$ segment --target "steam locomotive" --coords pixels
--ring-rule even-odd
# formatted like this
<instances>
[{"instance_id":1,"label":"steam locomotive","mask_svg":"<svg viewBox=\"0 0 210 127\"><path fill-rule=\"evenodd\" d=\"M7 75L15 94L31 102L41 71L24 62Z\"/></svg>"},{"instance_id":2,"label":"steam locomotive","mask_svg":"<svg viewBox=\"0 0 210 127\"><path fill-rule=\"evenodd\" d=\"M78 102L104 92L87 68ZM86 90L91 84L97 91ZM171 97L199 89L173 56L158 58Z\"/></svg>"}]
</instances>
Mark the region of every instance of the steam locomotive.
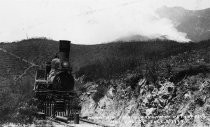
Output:
<instances>
[{"instance_id":1,"label":"steam locomotive","mask_svg":"<svg viewBox=\"0 0 210 127\"><path fill-rule=\"evenodd\" d=\"M74 79L71 73L71 69L69 60L70 46L70 41L63 40L59 40L59 52L54 59L50 62L46 63L45 69L38 69L36 73L35 79L34 90L33 88L34 94L34 98L37 100L38 114L41 114L45 116L55 117L60 116L66 117L70 119L71 118L79 117L79 113L81 109L80 105L79 104L79 98L76 93L74 89Z\"/></svg>"}]
</instances>

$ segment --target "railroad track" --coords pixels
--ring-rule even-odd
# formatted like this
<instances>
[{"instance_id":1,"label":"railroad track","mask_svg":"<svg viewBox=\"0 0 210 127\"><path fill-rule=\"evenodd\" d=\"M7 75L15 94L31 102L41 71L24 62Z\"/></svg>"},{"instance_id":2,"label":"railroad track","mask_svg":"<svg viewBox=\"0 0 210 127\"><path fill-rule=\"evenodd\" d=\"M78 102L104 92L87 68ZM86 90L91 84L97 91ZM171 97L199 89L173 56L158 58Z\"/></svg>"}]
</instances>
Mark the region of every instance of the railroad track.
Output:
<instances>
[{"instance_id":1,"label":"railroad track","mask_svg":"<svg viewBox=\"0 0 210 127\"><path fill-rule=\"evenodd\" d=\"M75 124L74 124L69 121L65 121L64 123L64 121L49 117L46 119L52 122L56 123L60 125L62 125L66 127L75 127L76 126L77 127L77 125L79 126L81 123L82 121L82 125L83 124L87 123L90 127L92 125L100 127L115 127L113 126L107 125L102 123L91 121L93 120L90 120L82 118L78 119L80 120L80 123L79 124ZM63 118L65 119L64 116Z\"/></svg>"},{"instance_id":2,"label":"railroad track","mask_svg":"<svg viewBox=\"0 0 210 127\"><path fill-rule=\"evenodd\" d=\"M47 118L49 121L57 123L66 127L75 127L71 125L68 124L70 123L67 123L57 120L53 118Z\"/></svg>"},{"instance_id":3,"label":"railroad track","mask_svg":"<svg viewBox=\"0 0 210 127\"><path fill-rule=\"evenodd\" d=\"M102 123L96 122L95 122L91 120L80 118L80 122L81 121L91 124L97 125L103 127L115 127L113 126L107 125Z\"/></svg>"}]
</instances>

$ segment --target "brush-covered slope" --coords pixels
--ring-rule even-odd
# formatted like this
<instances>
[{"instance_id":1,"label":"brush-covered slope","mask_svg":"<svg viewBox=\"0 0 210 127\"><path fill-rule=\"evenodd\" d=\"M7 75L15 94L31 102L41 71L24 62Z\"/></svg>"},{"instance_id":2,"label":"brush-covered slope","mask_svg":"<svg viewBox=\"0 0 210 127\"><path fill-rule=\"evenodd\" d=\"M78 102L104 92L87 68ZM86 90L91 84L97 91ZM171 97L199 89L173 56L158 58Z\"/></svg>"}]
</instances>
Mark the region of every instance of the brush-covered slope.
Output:
<instances>
[{"instance_id":1,"label":"brush-covered slope","mask_svg":"<svg viewBox=\"0 0 210 127\"><path fill-rule=\"evenodd\" d=\"M10 79L12 80L16 78L16 76L21 75L28 66L29 68L29 64L25 62L20 59L15 57L12 55L8 53L3 50L0 49L0 65L1 63L0 70L0 78L4 79L7 80L5 79ZM2 86L5 83L1 83ZM1 82L5 80L0 80Z\"/></svg>"},{"instance_id":2,"label":"brush-covered slope","mask_svg":"<svg viewBox=\"0 0 210 127\"><path fill-rule=\"evenodd\" d=\"M147 59L153 58L160 59L188 51L193 50L205 49L205 48L209 47L210 43L207 41L202 42L197 44L193 43L179 43L174 41L162 40L152 40L150 41L146 41L124 42L116 42L103 44L93 45L80 45L72 44L71 47L70 58L73 70L78 76L82 76L83 74L96 76L97 75L100 77L94 77L97 78L101 77L106 77L113 74L135 68L135 67L145 63ZM46 61L51 60L58 51L58 42L53 40L43 39L33 39L25 40L18 42L9 43L1 44L0 47L7 50L9 52L13 53L18 56L36 64L40 65L44 65Z\"/></svg>"}]
</instances>

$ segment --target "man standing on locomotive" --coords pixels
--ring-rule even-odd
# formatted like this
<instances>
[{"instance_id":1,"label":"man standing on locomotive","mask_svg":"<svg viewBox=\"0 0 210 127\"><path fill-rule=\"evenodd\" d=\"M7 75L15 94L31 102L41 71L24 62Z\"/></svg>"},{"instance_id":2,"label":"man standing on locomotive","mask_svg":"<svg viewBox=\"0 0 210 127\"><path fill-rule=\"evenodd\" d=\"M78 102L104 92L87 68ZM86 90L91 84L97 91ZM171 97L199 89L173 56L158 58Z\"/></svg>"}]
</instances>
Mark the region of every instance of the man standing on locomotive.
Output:
<instances>
[{"instance_id":1,"label":"man standing on locomotive","mask_svg":"<svg viewBox=\"0 0 210 127\"><path fill-rule=\"evenodd\" d=\"M49 74L48 80L49 82L53 82L53 80L56 75L61 67L61 61L60 61L58 53L57 52L55 56L53 60L52 58L51 65L51 70Z\"/></svg>"}]
</instances>

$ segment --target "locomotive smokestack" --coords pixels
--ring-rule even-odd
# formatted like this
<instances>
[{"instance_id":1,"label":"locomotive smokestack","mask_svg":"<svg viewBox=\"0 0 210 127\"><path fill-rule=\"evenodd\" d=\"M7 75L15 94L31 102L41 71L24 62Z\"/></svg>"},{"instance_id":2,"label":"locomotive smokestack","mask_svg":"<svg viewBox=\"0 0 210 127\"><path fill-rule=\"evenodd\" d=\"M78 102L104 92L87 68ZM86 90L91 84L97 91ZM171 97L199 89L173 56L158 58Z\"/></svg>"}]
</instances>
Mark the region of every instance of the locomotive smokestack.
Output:
<instances>
[{"instance_id":1,"label":"locomotive smokestack","mask_svg":"<svg viewBox=\"0 0 210 127\"><path fill-rule=\"evenodd\" d=\"M60 56L61 61L69 61L70 46L70 43L72 42L65 40L60 40L59 48Z\"/></svg>"}]
</instances>

